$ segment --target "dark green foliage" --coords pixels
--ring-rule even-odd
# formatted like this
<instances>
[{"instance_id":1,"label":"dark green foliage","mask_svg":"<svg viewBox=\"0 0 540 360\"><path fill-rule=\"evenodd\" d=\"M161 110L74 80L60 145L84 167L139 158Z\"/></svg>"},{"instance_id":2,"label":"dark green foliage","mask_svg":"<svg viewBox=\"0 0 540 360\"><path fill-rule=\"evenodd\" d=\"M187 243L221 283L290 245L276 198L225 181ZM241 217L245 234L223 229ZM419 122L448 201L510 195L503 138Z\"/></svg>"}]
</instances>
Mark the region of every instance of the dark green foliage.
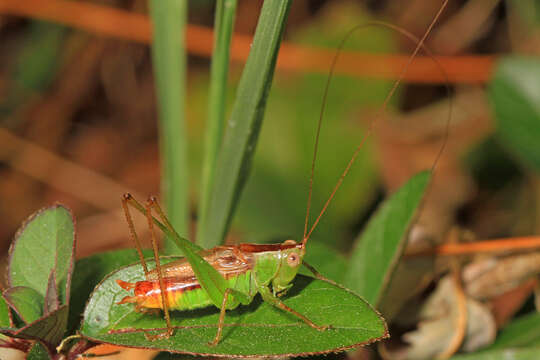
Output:
<instances>
[{"instance_id":1,"label":"dark green foliage","mask_svg":"<svg viewBox=\"0 0 540 360\"><path fill-rule=\"evenodd\" d=\"M226 234L244 184L248 176L259 133L262 123L267 98L273 77L277 56L291 1L272 0L264 2L259 19L250 54L244 68L236 96L235 102L221 150L214 178L220 180L213 183L207 217L203 218L206 222L199 225L200 236L199 241L206 248L212 247L221 243Z\"/></svg>"},{"instance_id":2,"label":"dark green foliage","mask_svg":"<svg viewBox=\"0 0 540 360\"><path fill-rule=\"evenodd\" d=\"M418 174L412 178L385 202L371 219L358 241L351 258L347 275L345 279L345 284L360 294L369 302L376 305L380 304L387 286L405 247L407 234L423 198L431 176L429 172L425 171Z\"/></svg>"}]
</instances>

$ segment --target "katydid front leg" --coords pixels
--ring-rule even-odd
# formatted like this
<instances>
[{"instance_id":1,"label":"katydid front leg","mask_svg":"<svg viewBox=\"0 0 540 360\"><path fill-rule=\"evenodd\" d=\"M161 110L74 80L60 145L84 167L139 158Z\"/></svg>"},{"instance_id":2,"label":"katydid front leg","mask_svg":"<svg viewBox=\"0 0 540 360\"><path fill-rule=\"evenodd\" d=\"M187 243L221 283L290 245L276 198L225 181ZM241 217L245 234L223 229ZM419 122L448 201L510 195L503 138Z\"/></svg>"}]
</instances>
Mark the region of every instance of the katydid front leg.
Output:
<instances>
[{"instance_id":1,"label":"katydid front leg","mask_svg":"<svg viewBox=\"0 0 540 360\"><path fill-rule=\"evenodd\" d=\"M328 325L321 326L317 325L305 316L299 313L282 302L279 298L275 297L270 289L266 286L261 286L258 290L262 297L264 301L269 303L278 308L288 312L294 315L303 321L308 325L313 328L317 330L322 331L326 330L331 327Z\"/></svg>"}]
</instances>

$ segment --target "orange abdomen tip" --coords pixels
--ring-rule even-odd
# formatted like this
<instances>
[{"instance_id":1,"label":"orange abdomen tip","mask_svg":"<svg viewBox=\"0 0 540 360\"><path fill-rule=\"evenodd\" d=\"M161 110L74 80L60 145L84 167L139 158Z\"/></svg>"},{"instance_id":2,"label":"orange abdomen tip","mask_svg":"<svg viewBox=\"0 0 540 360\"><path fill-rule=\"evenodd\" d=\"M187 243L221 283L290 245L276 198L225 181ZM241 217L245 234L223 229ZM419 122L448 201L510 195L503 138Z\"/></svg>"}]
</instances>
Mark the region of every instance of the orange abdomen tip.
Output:
<instances>
[{"instance_id":1,"label":"orange abdomen tip","mask_svg":"<svg viewBox=\"0 0 540 360\"><path fill-rule=\"evenodd\" d=\"M118 279L116 281L119 286L128 291L131 290L135 288L135 284L133 283L126 282L122 280Z\"/></svg>"}]
</instances>

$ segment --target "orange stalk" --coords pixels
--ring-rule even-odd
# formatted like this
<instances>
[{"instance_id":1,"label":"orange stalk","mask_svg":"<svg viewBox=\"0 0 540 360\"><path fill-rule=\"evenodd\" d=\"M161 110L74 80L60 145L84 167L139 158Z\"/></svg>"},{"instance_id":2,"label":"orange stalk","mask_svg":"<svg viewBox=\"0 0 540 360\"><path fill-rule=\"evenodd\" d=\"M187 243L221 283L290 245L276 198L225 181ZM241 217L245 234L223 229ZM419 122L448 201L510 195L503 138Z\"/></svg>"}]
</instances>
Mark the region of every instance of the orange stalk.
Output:
<instances>
[{"instance_id":1,"label":"orange stalk","mask_svg":"<svg viewBox=\"0 0 540 360\"><path fill-rule=\"evenodd\" d=\"M149 18L145 15L90 3L61 0L1 0L0 5L0 14L6 14L34 18L58 23L100 35L147 44L151 43L151 28ZM407 61L408 55L371 54L354 51L344 51L335 69L336 73L354 76L392 79L396 78ZM496 56L446 56L438 58L451 83L484 83L489 80ZM302 72L317 72L326 73L335 50L300 46L285 42L282 46L278 61L278 68ZM422 83L445 83L445 78L429 57L417 57L402 80L407 82ZM213 43L213 31L209 28L189 24L187 31L187 49L190 54L205 57L211 57ZM252 37L235 33L231 48L231 59L236 62L244 62L248 55Z\"/></svg>"},{"instance_id":2,"label":"orange stalk","mask_svg":"<svg viewBox=\"0 0 540 360\"><path fill-rule=\"evenodd\" d=\"M532 236L528 237L523 237L509 238L481 241L470 243L449 243L440 245L432 249L415 253L406 254L408 256L417 256L438 255L442 256L474 254L478 253L495 252L516 251L534 249L540 249L540 236Z\"/></svg>"}]
</instances>

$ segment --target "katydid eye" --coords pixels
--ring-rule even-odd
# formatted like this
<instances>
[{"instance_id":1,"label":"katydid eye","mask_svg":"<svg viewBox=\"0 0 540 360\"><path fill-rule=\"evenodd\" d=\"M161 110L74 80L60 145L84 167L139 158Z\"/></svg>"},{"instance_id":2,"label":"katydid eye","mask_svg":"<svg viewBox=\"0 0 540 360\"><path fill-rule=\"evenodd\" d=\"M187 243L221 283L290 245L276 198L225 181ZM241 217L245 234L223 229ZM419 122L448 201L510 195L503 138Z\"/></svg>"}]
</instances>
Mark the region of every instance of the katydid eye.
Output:
<instances>
[{"instance_id":1,"label":"katydid eye","mask_svg":"<svg viewBox=\"0 0 540 360\"><path fill-rule=\"evenodd\" d=\"M295 253L291 253L287 258L287 262L290 267L294 267L298 266L300 261L300 257Z\"/></svg>"},{"instance_id":2,"label":"katydid eye","mask_svg":"<svg viewBox=\"0 0 540 360\"><path fill-rule=\"evenodd\" d=\"M287 240L282 244L287 245L295 245L297 244L295 240L289 239L290 240Z\"/></svg>"}]
</instances>

